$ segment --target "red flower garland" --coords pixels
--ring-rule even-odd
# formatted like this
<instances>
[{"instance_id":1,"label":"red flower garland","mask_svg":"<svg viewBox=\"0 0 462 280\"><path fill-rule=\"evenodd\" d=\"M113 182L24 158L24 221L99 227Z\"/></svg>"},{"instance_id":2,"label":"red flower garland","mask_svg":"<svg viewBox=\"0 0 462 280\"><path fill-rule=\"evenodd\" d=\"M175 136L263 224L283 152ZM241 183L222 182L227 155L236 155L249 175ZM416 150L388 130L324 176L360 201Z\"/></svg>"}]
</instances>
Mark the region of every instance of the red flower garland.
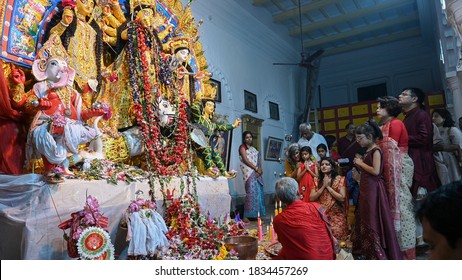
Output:
<instances>
[{"instance_id":1,"label":"red flower garland","mask_svg":"<svg viewBox=\"0 0 462 280\"><path fill-rule=\"evenodd\" d=\"M137 40L140 51L141 69L142 77L140 83L140 97L139 102L134 105L137 120L140 126L146 150L148 163L150 167L152 174L168 176L178 175L180 165L187 156L188 138L188 132L186 108L186 100L180 88L175 96L175 102L177 110L176 126L173 133L173 139L163 142L163 137L160 132L159 118L154 111L158 108L157 99L161 94L157 81L157 77L159 69L158 65L154 65L157 75L151 76L150 64L147 58L148 51L155 56L156 61L159 57L158 50L151 52L151 49L146 44L145 30L138 24L137 31ZM151 94L156 93L155 99ZM168 147L163 147L165 142Z\"/></svg>"}]
</instances>

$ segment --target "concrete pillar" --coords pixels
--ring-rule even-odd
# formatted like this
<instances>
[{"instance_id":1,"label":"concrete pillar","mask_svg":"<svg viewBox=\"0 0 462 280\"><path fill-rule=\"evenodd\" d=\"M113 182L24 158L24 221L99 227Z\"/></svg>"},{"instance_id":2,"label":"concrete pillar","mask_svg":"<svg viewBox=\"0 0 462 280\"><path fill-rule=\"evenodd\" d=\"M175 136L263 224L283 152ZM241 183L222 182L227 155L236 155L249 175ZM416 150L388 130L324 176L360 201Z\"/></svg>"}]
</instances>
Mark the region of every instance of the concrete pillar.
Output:
<instances>
[{"instance_id":1,"label":"concrete pillar","mask_svg":"<svg viewBox=\"0 0 462 280\"><path fill-rule=\"evenodd\" d=\"M456 120L462 116L462 72L458 71L455 75L447 75L447 84L452 93L454 109L454 116ZM446 8L446 13L448 22L455 30L458 34L459 38L462 42L462 1L458 0L445 0Z\"/></svg>"},{"instance_id":2,"label":"concrete pillar","mask_svg":"<svg viewBox=\"0 0 462 280\"><path fill-rule=\"evenodd\" d=\"M461 89L462 83L462 73L458 72L456 76L450 77L446 79L448 88L449 88L452 94L453 101L454 107L453 106L454 112L454 116L455 120L462 116L462 93Z\"/></svg>"},{"instance_id":3,"label":"concrete pillar","mask_svg":"<svg viewBox=\"0 0 462 280\"><path fill-rule=\"evenodd\" d=\"M458 33L460 38L462 39L462 1L458 0L445 0L446 6L446 13L448 20L448 21L455 29Z\"/></svg>"}]
</instances>

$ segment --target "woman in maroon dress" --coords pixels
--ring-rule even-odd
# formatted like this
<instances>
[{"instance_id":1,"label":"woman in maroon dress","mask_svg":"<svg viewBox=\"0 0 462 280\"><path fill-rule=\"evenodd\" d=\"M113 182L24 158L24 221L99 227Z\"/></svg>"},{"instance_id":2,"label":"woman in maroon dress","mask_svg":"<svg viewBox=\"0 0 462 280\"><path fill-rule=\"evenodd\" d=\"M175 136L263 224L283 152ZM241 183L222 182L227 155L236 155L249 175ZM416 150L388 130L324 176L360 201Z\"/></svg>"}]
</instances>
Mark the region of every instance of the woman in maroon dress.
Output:
<instances>
[{"instance_id":1,"label":"woman in maroon dress","mask_svg":"<svg viewBox=\"0 0 462 280\"><path fill-rule=\"evenodd\" d=\"M366 147L367 151L363 160L359 158L354 158L354 163L361 171L359 198L359 204L356 213L356 219L354 236L353 241L353 255L363 255L367 259L402 259L402 256L394 228L382 174L383 170L383 156L382 151L376 144L376 140L382 138L382 131L374 121L370 121L356 129L356 139L361 147Z\"/></svg>"}]
</instances>

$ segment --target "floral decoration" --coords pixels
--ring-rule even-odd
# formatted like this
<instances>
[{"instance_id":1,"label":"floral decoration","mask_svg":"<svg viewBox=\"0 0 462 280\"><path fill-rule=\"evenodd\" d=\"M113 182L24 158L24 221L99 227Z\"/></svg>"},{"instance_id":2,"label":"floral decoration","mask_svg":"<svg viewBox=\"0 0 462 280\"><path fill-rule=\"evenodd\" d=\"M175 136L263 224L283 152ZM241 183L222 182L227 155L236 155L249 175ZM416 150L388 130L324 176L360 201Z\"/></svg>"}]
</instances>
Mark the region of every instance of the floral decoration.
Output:
<instances>
[{"instance_id":1,"label":"floral decoration","mask_svg":"<svg viewBox=\"0 0 462 280\"><path fill-rule=\"evenodd\" d=\"M103 102L101 102L101 110L102 108L104 113L103 115L103 119L107 121L112 117L112 111L110 107L107 103Z\"/></svg>"},{"instance_id":2,"label":"floral decoration","mask_svg":"<svg viewBox=\"0 0 462 280\"><path fill-rule=\"evenodd\" d=\"M150 200L146 200L142 198L138 198L135 200L133 200L130 204L128 208L128 212L131 213L137 212L142 209L149 209L156 210L156 203Z\"/></svg>"},{"instance_id":3,"label":"floral decoration","mask_svg":"<svg viewBox=\"0 0 462 280\"><path fill-rule=\"evenodd\" d=\"M155 112L158 106L157 101L162 94L158 80L162 57L157 42L153 42L154 38L143 26L138 18L129 27L129 42L128 40L129 55L130 83L132 88L132 92L137 123L140 125L144 143L149 171L156 176L167 176L180 175L180 165L187 158L188 136L187 115L186 111L187 103L178 83L170 83L168 89L174 93L172 95L174 99L172 104L176 109L175 123L170 138L163 135L160 130L159 119ZM150 180L151 186L153 186L152 180ZM147 58L150 53L150 59Z\"/></svg>"},{"instance_id":4,"label":"floral decoration","mask_svg":"<svg viewBox=\"0 0 462 280\"><path fill-rule=\"evenodd\" d=\"M123 181L129 183L136 181L141 181L147 178L147 173L140 168L134 166L130 166L123 163L115 163L111 161L107 160L97 159L92 160L84 163L84 168L81 170L76 170L74 171L76 178L87 180L106 180L108 183L116 185L119 181Z\"/></svg>"},{"instance_id":5,"label":"floral decoration","mask_svg":"<svg viewBox=\"0 0 462 280\"><path fill-rule=\"evenodd\" d=\"M46 173L46 176L50 182L62 182L64 179L64 168L61 166L56 166L51 170Z\"/></svg>"},{"instance_id":6,"label":"floral decoration","mask_svg":"<svg viewBox=\"0 0 462 280\"><path fill-rule=\"evenodd\" d=\"M88 228L93 227L97 227L106 230L109 222L108 218L102 215L99 208L99 203L97 199L90 195L88 195L86 199L86 203L83 210L76 212L72 213L70 219L58 225L59 228L63 230L70 229L69 235L65 231L64 237L68 244L68 253L71 258L76 258L80 256L77 247L77 243L81 236L84 231Z\"/></svg>"},{"instance_id":7,"label":"floral decoration","mask_svg":"<svg viewBox=\"0 0 462 280\"><path fill-rule=\"evenodd\" d=\"M77 242L77 247L79 255L82 259L91 260L114 260L114 250L115 250L108 233L102 229L98 227L88 227L81 233L79 238Z\"/></svg>"},{"instance_id":8,"label":"floral decoration","mask_svg":"<svg viewBox=\"0 0 462 280\"><path fill-rule=\"evenodd\" d=\"M229 253L224 245L224 239L230 236L244 235L246 230L233 221L228 223L219 221L221 220L208 218L201 214L199 206L191 195L185 195L171 202L167 210L167 216L166 221L169 229L166 235L170 245L168 249L163 251L161 257L164 259L237 259L237 253L232 250Z\"/></svg>"},{"instance_id":9,"label":"floral decoration","mask_svg":"<svg viewBox=\"0 0 462 280\"><path fill-rule=\"evenodd\" d=\"M58 113L53 114L51 117L51 119L53 126L60 127L64 127L66 124L66 120L64 116L58 112Z\"/></svg>"}]
</instances>

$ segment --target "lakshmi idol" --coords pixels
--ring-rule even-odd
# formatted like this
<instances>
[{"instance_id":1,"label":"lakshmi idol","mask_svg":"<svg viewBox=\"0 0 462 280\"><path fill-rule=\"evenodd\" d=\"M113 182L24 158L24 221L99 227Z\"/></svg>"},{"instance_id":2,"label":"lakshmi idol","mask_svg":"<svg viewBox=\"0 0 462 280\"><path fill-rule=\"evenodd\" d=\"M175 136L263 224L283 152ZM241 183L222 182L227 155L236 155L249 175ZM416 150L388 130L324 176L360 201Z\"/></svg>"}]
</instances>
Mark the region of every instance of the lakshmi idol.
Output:
<instances>
[{"instance_id":1,"label":"lakshmi idol","mask_svg":"<svg viewBox=\"0 0 462 280\"><path fill-rule=\"evenodd\" d=\"M75 83L76 89L82 92L88 85L97 84L96 92L98 92L102 82L101 73L102 62L103 40L102 31L97 23L91 16L95 5L93 0L63 0L62 5L63 9L60 21L49 31L49 36L55 35L60 36L62 43L66 50L69 56L69 66L75 70ZM87 96L84 98L89 105L94 102L94 96Z\"/></svg>"},{"instance_id":2,"label":"lakshmi idol","mask_svg":"<svg viewBox=\"0 0 462 280\"><path fill-rule=\"evenodd\" d=\"M42 158L45 169L45 175L50 183L58 183L63 181L62 175L74 175L67 169L69 154L77 154L79 145L88 143L98 136L96 130L83 123L90 118L104 114L103 109L93 109L83 110L82 105L82 99L77 91L72 87L75 71L67 63L68 56L58 37L53 35L37 53L32 68L32 72L37 81L30 92L24 92L25 75L21 70L15 69L13 73L13 80L16 85L12 90L16 95L12 97L14 108L20 108L27 113L34 116L27 138L26 151L26 166L28 166L31 160Z\"/></svg>"}]
</instances>

